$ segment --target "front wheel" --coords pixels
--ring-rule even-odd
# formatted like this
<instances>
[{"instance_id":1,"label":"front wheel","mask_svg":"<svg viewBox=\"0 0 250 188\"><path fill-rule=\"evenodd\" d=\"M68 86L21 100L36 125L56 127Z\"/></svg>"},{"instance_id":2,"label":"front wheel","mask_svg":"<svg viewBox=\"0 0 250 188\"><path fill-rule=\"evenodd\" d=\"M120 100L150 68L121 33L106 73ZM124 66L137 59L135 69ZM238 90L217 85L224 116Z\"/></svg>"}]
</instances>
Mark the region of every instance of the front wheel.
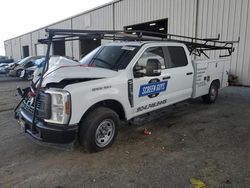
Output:
<instances>
[{"instance_id":1,"label":"front wheel","mask_svg":"<svg viewBox=\"0 0 250 188\"><path fill-rule=\"evenodd\" d=\"M20 77L23 70L22 69L18 69L16 72L16 77Z\"/></svg>"},{"instance_id":2,"label":"front wheel","mask_svg":"<svg viewBox=\"0 0 250 188\"><path fill-rule=\"evenodd\" d=\"M215 82L213 82L210 87L209 92L207 95L202 96L203 101L207 104L210 104L215 103L216 100L218 96L219 88L217 83Z\"/></svg>"},{"instance_id":3,"label":"front wheel","mask_svg":"<svg viewBox=\"0 0 250 188\"><path fill-rule=\"evenodd\" d=\"M104 107L98 107L98 108L88 113L87 115L82 121L80 125L79 138L79 143L83 146L86 151L91 153L101 151L111 146L113 143L117 134L118 130L119 122L119 118L117 114L112 110L108 108Z\"/></svg>"},{"instance_id":4,"label":"front wheel","mask_svg":"<svg viewBox=\"0 0 250 188\"><path fill-rule=\"evenodd\" d=\"M32 75L34 74L28 73L26 75L26 80L30 81L33 80L34 76Z\"/></svg>"}]
</instances>

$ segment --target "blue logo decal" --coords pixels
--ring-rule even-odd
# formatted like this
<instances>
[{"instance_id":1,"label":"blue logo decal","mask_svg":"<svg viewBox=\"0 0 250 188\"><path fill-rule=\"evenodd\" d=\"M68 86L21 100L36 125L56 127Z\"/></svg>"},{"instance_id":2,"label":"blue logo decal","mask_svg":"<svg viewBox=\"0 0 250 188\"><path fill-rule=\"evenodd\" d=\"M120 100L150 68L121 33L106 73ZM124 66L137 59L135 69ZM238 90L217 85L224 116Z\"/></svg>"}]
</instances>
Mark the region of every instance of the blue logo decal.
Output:
<instances>
[{"instance_id":1,"label":"blue logo decal","mask_svg":"<svg viewBox=\"0 0 250 188\"><path fill-rule=\"evenodd\" d=\"M160 82L152 83L140 86L139 97L141 97L151 95L158 94L167 90L167 87L168 81L164 81Z\"/></svg>"}]
</instances>

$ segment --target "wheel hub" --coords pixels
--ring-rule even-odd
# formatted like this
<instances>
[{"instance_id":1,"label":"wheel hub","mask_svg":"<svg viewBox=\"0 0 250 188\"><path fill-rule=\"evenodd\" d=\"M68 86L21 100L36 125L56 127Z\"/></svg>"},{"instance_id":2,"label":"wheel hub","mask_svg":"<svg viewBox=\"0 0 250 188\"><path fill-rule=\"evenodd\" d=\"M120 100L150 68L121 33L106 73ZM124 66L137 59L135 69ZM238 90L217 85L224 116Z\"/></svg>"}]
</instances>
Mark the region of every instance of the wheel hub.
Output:
<instances>
[{"instance_id":1,"label":"wheel hub","mask_svg":"<svg viewBox=\"0 0 250 188\"><path fill-rule=\"evenodd\" d=\"M95 138L96 145L100 147L104 147L108 145L112 140L114 136L115 131L115 127L114 123L111 119L107 119L107 120L102 121L98 126L96 131Z\"/></svg>"}]
</instances>

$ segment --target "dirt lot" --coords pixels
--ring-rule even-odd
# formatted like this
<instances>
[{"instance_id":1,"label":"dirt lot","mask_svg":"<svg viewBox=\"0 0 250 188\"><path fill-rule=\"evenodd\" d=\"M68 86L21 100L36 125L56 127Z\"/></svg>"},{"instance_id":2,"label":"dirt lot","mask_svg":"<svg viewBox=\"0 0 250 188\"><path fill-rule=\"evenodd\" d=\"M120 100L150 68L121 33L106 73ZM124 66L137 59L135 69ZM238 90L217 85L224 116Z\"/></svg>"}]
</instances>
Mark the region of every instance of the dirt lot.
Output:
<instances>
[{"instance_id":1,"label":"dirt lot","mask_svg":"<svg viewBox=\"0 0 250 188\"><path fill-rule=\"evenodd\" d=\"M131 126L127 128L122 127L113 147L103 152L92 154L84 153L80 146L76 145L73 151L68 151L45 147L32 142L20 129L13 117L13 108L18 101L15 91L15 87L29 85L25 82L1 77L0 84L0 187L126 187L192 187L189 179L193 177L203 180L208 187L236 187L247 188L250 184L250 88L228 88L222 91L216 105L204 105L199 98L179 107L175 111L142 126ZM143 136L144 127L152 131L152 136Z\"/></svg>"}]
</instances>

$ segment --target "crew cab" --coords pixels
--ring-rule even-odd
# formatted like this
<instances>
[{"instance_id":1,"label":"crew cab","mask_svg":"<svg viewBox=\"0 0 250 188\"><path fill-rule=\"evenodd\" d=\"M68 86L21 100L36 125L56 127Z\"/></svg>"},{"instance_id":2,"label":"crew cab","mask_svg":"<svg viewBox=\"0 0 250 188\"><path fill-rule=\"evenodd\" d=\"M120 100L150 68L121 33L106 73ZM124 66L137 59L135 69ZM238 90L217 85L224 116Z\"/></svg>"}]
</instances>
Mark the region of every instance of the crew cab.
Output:
<instances>
[{"instance_id":1,"label":"crew cab","mask_svg":"<svg viewBox=\"0 0 250 188\"><path fill-rule=\"evenodd\" d=\"M119 122L132 120L137 117L188 99L201 97L205 102L210 104L215 102L217 98L219 89L228 86L229 63L226 58L210 59L200 60L202 59L191 60L191 55L185 44L177 42L142 41L134 42L128 42L113 42L99 47L84 57L79 63L62 57L56 59L55 62L51 62L54 66L50 67L44 75L40 91L37 98L37 106L35 116L33 116L34 106L35 101L34 94L29 94L23 101L16 114L19 123L25 132L40 142L47 142L57 144L64 144L73 143L77 141L89 152L94 152L106 149L112 145L118 132ZM31 125L35 118L35 126Z\"/></svg>"}]
</instances>

